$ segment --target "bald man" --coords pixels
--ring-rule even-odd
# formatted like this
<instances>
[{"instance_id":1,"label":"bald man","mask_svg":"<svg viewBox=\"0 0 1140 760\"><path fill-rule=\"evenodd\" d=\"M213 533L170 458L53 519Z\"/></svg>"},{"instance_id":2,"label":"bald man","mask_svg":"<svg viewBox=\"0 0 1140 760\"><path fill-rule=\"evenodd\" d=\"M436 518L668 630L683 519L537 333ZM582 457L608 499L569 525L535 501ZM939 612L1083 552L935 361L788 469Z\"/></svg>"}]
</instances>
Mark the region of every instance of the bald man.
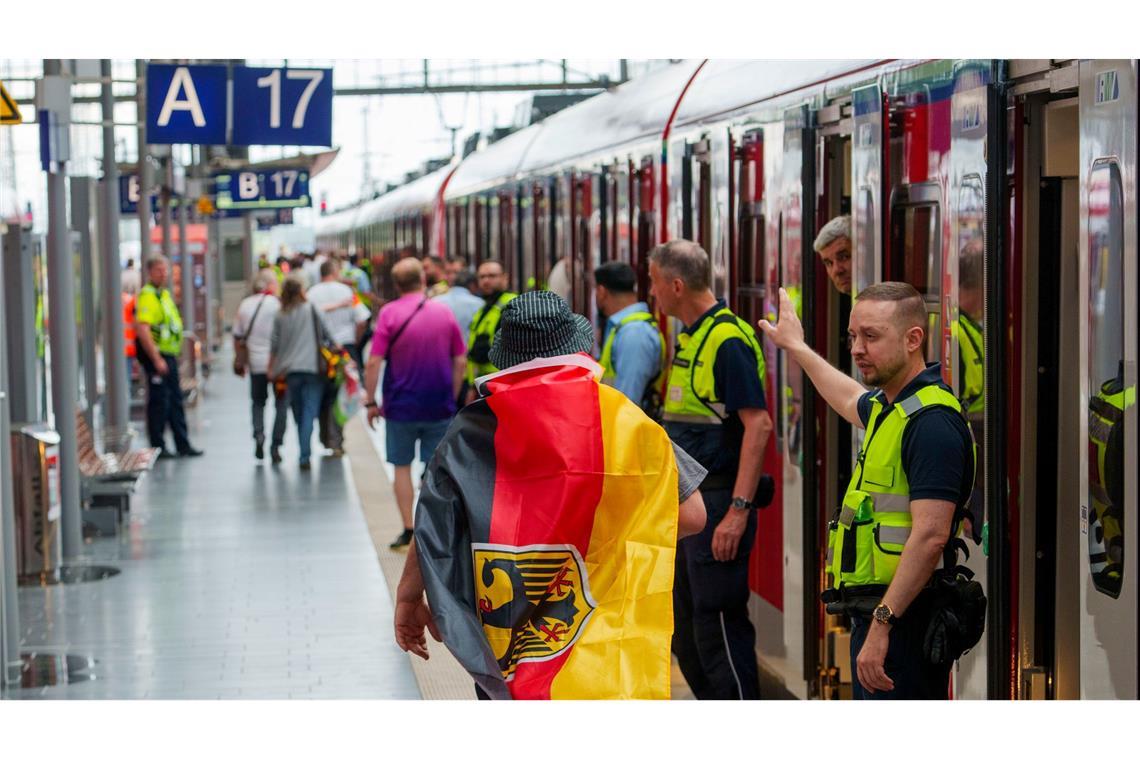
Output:
<instances>
[{"instance_id":1,"label":"bald man","mask_svg":"<svg viewBox=\"0 0 1140 760\"><path fill-rule=\"evenodd\" d=\"M778 324L762 320L758 326L808 374L814 386L839 416L868 431L840 510L830 525L828 559L829 587L823 596L830 614L848 614L852 622L851 653L855 699L946 699L951 665L961 652L934 652L928 649L930 626L938 621L940 600L927 588L939 562L956 566L957 526L965 518L974 476L974 446L960 402L942 381L940 364L924 362L926 310L921 296L910 284L886 281L860 290L851 313L848 331L851 354L864 382L876 390L869 391L810 349L788 294L781 288Z\"/></svg>"},{"instance_id":2,"label":"bald man","mask_svg":"<svg viewBox=\"0 0 1140 760\"><path fill-rule=\"evenodd\" d=\"M390 276L401 296L383 307L379 313L365 375L365 386L369 424L374 426L376 418L385 417L386 457L395 469L394 490L404 530L389 546L394 549L406 548L412 539L412 510L414 493L411 469L418 443L420 459L426 466L456 411L456 401L466 369L466 349L456 318L447 306L429 298L425 292L426 281L422 263L410 257L397 261ZM387 361L379 404L376 393L380 371Z\"/></svg>"}]
</instances>

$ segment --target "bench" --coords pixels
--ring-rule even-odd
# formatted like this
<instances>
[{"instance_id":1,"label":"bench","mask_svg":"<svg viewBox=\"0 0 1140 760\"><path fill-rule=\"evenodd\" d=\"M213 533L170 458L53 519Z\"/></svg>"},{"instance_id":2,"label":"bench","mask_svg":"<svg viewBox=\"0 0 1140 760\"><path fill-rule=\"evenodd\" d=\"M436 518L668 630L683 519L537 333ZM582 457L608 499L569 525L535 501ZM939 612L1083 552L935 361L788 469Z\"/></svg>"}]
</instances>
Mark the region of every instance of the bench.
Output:
<instances>
[{"instance_id":1,"label":"bench","mask_svg":"<svg viewBox=\"0 0 1140 760\"><path fill-rule=\"evenodd\" d=\"M77 448L80 472L85 478L96 481L134 481L143 474L152 469L160 452L159 448L148 448L128 450L121 453L108 452L101 454L97 452L93 433L82 411L77 411L76 416Z\"/></svg>"}]
</instances>

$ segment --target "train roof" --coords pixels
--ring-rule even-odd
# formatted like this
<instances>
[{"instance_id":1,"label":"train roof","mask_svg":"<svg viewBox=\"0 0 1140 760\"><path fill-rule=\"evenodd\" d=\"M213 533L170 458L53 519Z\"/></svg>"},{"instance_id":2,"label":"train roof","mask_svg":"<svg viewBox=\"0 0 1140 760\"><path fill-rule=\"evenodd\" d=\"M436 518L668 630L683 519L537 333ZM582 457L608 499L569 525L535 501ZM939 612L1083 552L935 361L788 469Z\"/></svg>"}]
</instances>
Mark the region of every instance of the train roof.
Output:
<instances>
[{"instance_id":1,"label":"train roof","mask_svg":"<svg viewBox=\"0 0 1140 760\"><path fill-rule=\"evenodd\" d=\"M870 78L874 76L872 70L887 62L879 60L714 60L710 59L697 76L682 100L674 123L675 127L725 118L735 112L819 85L821 89L829 82L863 72Z\"/></svg>"},{"instance_id":2,"label":"train roof","mask_svg":"<svg viewBox=\"0 0 1140 760\"><path fill-rule=\"evenodd\" d=\"M440 191L456 168L454 164L449 164L399 187L360 207L360 213L355 222L355 226L366 226L387 219L392 219L413 212L423 212L430 211Z\"/></svg>"},{"instance_id":3,"label":"train roof","mask_svg":"<svg viewBox=\"0 0 1140 760\"><path fill-rule=\"evenodd\" d=\"M362 206L354 207L319 217L314 225L316 238L320 238L340 234L354 228L356 217Z\"/></svg>"},{"instance_id":4,"label":"train roof","mask_svg":"<svg viewBox=\"0 0 1140 760\"><path fill-rule=\"evenodd\" d=\"M660 138L685 87L701 61L687 60L666 67L607 92L602 93L550 117L521 162L520 171L525 174L564 164L577 158L617 149L641 141Z\"/></svg>"},{"instance_id":5,"label":"train roof","mask_svg":"<svg viewBox=\"0 0 1140 760\"><path fill-rule=\"evenodd\" d=\"M460 197L499 185L514 179L518 174L522 160L530 146L546 125L545 120L514 133L464 158L448 185L446 198Z\"/></svg>"}]
</instances>

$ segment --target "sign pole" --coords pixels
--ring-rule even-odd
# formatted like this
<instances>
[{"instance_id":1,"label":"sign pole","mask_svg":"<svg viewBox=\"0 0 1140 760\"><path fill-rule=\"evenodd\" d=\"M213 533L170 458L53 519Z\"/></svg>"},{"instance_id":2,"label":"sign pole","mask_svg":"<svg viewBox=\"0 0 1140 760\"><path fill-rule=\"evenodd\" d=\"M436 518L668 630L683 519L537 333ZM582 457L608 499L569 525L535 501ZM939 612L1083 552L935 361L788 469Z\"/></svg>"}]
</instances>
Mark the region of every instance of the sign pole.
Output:
<instances>
[{"instance_id":1,"label":"sign pole","mask_svg":"<svg viewBox=\"0 0 1140 760\"><path fill-rule=\"evenodd\" d=\"M11 405L8 393L7 341L0 334L0 697L7 685L16 683L20 675L20 632L15 549L16 544L12 476L12 462L10 448L10 425ZM4 301L6 292L3 267L0 267L0 314L7 318Z\"/></svg>"},{"instance_id":2,"label":"sign pole","mask_svg":"<svg viewBox=\"0 0 1140 760\"><path fill-rule=\"evenodd\" d=\"M148 156L146 136L147 110L146 99L146 63L141 59L136 59L136 100L138 132L137 142L139 201L137 209L140 232L140 252L139 269L144 282L146 278L146 263L152 252L152 247L150 242L152 213L151 202L152 187Z\"/></svg>"},{"instance_id":3,"label":"sign pole","mask_svg":"<svg viewBox=\"0 0 1140 760\"><path fill-rule=\"evenodd\" d=\"M41 140L46 140L47 145L41 145L41 156L46 159L44 167L47 172L48 196L48 248L49 332L51 351L51 377L54 426L60 437L59 451L62 551L65 560L79 557L83 546L81 524L76 425L76 408L78 397L78 343L74 289L75 276L67 214L66 166L68 155L66 144L70 118L70 80L62 76L62 61L54 59L44 61L43 96L39 116L49 121L41 124Z\"/></svg>"},{"instance_id":4,"label":"sign pole","mask_svg":"<svg viewBox=\"0 0 1140 760\"><path fill-rule=\"evenodd\" d=\"M125 342L121 303L121 270L119 228L119 173L115 158L114 123L114 108L111 59L102 59L101 64L101 104L103 120L103 161L101 231L102 237L100 274L103 308L103 330L105 393L104 419L115 434L110 440L121 440L129 425L129 394L125 360ZM139 272L143 269L143 262L139 262Z\"/></svg>"},{"instance_id":5,"label":"sign pole","mask_svg":"<svg viewBox=\"0 0 1140 760\"><path fill-rule=\"evenodd\" d=\"M161 241L161 253L168 260L172 260L171 216L170 200L173 170L171 157L168 153L160 159L162 178L160 186L160 215L162 236Z\"/></svg>"},{"instance_id":6,"label":"sign pole","mask_svg":"<svg viewBox=\"0 0 1140 760\"><path fill-rule=\"evenodd\" d=\"M178 200L178 216L177 220L179 239L179 255L182 266L181 273L181 289L182 297L180 307L182 317L186 332L195 333L195 324L193 263L191 259L187 237L187 221L189 194L184 191ZM204 336L196 336L201 340Z\"/></svg>"}]
</instances>

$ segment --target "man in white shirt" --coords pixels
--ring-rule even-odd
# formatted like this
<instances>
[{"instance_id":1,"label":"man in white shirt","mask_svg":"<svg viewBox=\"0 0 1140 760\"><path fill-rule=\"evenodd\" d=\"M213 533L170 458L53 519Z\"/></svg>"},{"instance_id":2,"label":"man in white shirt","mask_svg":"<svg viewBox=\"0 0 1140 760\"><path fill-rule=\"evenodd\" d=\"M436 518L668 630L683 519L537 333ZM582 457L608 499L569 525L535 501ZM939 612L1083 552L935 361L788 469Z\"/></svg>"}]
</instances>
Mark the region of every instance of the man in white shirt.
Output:
<instances>
[{"instance_id":1,"label":"man in white shirt","mask_svg":"<svg viewBox=\"0 0 1140 760\"><path fill-rule=\"evenodd\" d=\"M321 311L333 341L347 350L359 368L360 364L359 342L370 315L368 309L356 301L353 289L340 281L339 263L334 258L327 258L320 266L321 281L309 289L306 295L308 301ZM334 456L341 456L343 452L343 430L335 421L332 408L337 392L336 383L329 382L326 387L319 418L320 438L323 445L332 450Z\"/></svg>"},{"instance_id":2,"label":"man in white shirt","mask_svg":"<svg viewBox=\"0 0 1140 760\"><path fill-rule=\"evenodd\" d=\"M242 375L249 371L251 383L251 413L255 446L255 459L264 459L264 407L268 398L270 383L267 374L272 330L275 317L280 308L277 277L272 269L262 269L254 280L255 293L241 301L232 330L236 355L239 344L244 341L248 356L248 364L235 363L235 371ZM282 445L289 411L288 398L285 389L274 384L275 412L271 443L271 459L275 465L281 461L279 450Z\"/></svg>"}]
</instances>

